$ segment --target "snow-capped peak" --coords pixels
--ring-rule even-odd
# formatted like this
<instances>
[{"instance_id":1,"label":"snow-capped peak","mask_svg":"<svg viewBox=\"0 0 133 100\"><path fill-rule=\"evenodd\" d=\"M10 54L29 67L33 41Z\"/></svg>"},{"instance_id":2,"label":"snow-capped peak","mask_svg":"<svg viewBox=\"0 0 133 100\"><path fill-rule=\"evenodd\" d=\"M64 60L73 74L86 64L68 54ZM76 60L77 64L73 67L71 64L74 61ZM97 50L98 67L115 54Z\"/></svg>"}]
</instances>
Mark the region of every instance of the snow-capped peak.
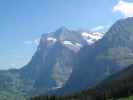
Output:
<instances>
[{"instance_id":1,"label":"snow-capped peak","mask_svg":"<svg viewBox=\"0 0 133 100\"><path fill-rule=\"evenodd\" d=\"M87 45L91 45L95 43L97 41L103 37L103 33L98 32L94 32L78 31L71 31L65 28L61 28L57 30L58 31L47 33L49 34L44 34L43 36L44 42L45 40L48 44L48 46L50 46L54 45L57 41L61 43L63 45L71 50L75 51L79 51L83 46Z\"/></svg>"},{"instance_id":2,"label":"snow-capped peak","mask_svg":"<svg viewBox=\"0 0 133 100\"><path fill-rule=\"evenodd\" d=\"M89 33L85 32L84 31L81 35L84 37L88 37L89 35Z\"/></svg>"},{"instance_id":3,"label":"snow-capped peak","mask_svg":"<svg viewBox=\"0 0 133 100\"><path fill-rule=\"evenodd\" d=\"M90 33L84 32L82 33L81 34L85 40L86 40L89 45L93 44L97 41L103 37L103 34L99 32Z\"/></svg>"}]
</instances>

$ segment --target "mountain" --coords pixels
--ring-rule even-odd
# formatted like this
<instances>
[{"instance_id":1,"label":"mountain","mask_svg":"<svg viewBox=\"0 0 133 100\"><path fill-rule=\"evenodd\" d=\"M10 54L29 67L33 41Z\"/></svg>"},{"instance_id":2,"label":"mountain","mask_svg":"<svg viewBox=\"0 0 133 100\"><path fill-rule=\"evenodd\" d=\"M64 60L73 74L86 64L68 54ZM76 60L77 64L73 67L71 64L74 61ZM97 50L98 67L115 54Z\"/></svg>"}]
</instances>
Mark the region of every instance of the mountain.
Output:
<instances>
[{"instance_id":1,"label":"mountain","mask_svg":"<svg viewBox=\"0 0 133 100\"><path fill-rule=\"evenodd\" d=\"M90 46L103 37L103 34L98 32L94 32L76 31L70 30L64 27L60 28L54 32L46 33L41 36L40 42L34 55L29 63L20 69L14 69L2 71L0 71L0 78L1 76L0 83L0 98L3 100L23 100L26 96L37 95L41 94L46 93L49 91L57 90L59 88L63 87L70 77L72 73L74 68L76 68L75 64L75 60L74 60L79 51L85 46Z\"/></svg>"},{"instance_id":2,"label":"mountain","mask_svg":"<svg viewBox=\"0 0 133 100\"><path fill-rule=\"evenodd\" d=\"M52 90L60 88L65 84L71 75L72 72L74 67L77 67L73 65L75 64L74 60L76 56L82 47L94 44L96 41L102 38L103 34L97 32L93 33L81 32L69 30L67 28L63 27L61 27L61 28L54 32L49 33L47 34L43 34L40 40L40 43L35 54L32 58L30 62L20 70L20 72L23 77L27 77L31 80L34 80L34 84L33 85L35 89L35 94L37 90L39 94L40 93L42 92L42 93Z\"/></svg>"},{"instance_id":3,"label":"mountain","mask_svg":"<svg viewBox=\"0 0 133 100\"><path fill-rule=\"evenodd\" d=\"M109 30L104 36L104 37L93 45L88 47L89 46L86 46L79 51L79 53L76 58L77 58L75 62L78 62L74 65L77 67L73 69L73 72L71 76L63 88L59 89L59 91L55 93L61 95L74 92L76 91L80 91L92 86L109 76L125 68L129 65L133 63L133 44L132 46L133 40L133 19L131 16L130 18L122 19L117 21Z\"/></svg>"},{"instance_id":4,"label":"mountain","mask_svg":"<svg viewBox=\"0 0 133 100\"><path fill-rule=\"evenodd\" d=\"M88 93L92 96L94 97L94 94L97 94L97 98L95 95L95 99L99 99L98 98L102 100L112 98L116 98L125 97L133 95L133 65L130 65L130 66L123 70L117 73L102 81L102 82L86 92ZM91 94L94 93L93 95Z\"/></svg>"},{"instance_id":5,"label":"mountain","mask_svg":"<svg viewBox=\"0 0 133 100\"><path fill-rule=\"evenodd\" d=\"M95 86L89 89L88 90L73 94L74 95L63 96L57 97L51 96L33 97L33 99L31 100L118 100L116 99L121 100L128 100L126 99L118 99L119 98L126 97L133 95L133 65L130 65L130 66L123 70L117 73L112 75L101 82L99 83ZM132 96L130 100L132 100Z\"/></svg>"},{"instance_id":6,"label":"mountain","mask_svg":"<svg viewBox=\"0 0 133 100\"><path fill-rule=\"evenodd\" d=\"M122 19L116 22L109 30L105 35L101 33L97 32L76 31L67 29L68 28L62 27L54 32L46 33L41 36L40 42L35 53L32 58L30 62L21 69L14 70L0 71L1 82L0 83L0 98L7 99L8 96L12 100L20 100L28 96L33 96L48 93L56 95L61 95L68 94L79 91L87 89L95 85L100 82L107 77L124 69L129 65L133 63L133 48L132 44L133 40L133 17L125 19ZM8 88L2 88L6 86Z\"/></svg>"},{"instance_id":7,"label":"mountain","mask_svg":"<svg viewBox=\"0 0 133 100\"><path fill-rule=\"evenodd\" d=\"M35 53L32 58L30 62L21 69L14 70L0 71L1 82L0 83L0 91L1 97L8 100L6 97L12 97L12 100L17 99L21 100L27 96L43 94L48 93L56 95L61 95L68 94L90 88L100 82L107 77L124 69L129 65L133 63L133 48L132 44L133 40L133 18L122 19L116 22L109 30L105 35L101 33L97 32L76 31L67 29L68 28L62 27L54 32L46 33L41 36L40 42ZM8 88L2 88L6 86Z\"/></svg>"}]
</instances>

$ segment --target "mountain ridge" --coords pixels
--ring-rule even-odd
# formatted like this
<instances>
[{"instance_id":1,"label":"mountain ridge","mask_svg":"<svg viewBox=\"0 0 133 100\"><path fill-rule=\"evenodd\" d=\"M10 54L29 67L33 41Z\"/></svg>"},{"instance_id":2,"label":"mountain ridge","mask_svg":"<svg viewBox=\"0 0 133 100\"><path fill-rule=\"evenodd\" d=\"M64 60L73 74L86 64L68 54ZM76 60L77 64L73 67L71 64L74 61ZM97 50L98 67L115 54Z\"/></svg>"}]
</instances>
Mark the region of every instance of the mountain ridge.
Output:
<instances>
[{"instance_id":1,"label":"mountain ridge","mask_svg":"<svg viewBox=\"0 0 133 100\"><path fill-rule=\"evenodd\" d=\"M104 36L103 33L95 32L89 32L73 31L65 28L61 28L54 32L51 32L47 34L43 34L40 40L40 44L38 46L37 50L33 56L30 62L22 68L17 70L9 70L1 73L0 76L2 77L1 81L1 89L0 93L5 95L2 96L13 95L13 96L18 93L17 97L24 94L28 96L38 95L50 93L56 95L63 95L83 90L91 87L98 83L107 77L125 68L132 63L133 59L133 48L132 44L133 40L133 18L129 18L121 20L117 21L109 30ZM7 90L3 90L2 86L8 87ZM10 91L7 91L9 87ZM55 93L50 92L52 91Z\"/></svg>"},{"instance_id":2,"label":"mountain ridge","mask_svg":"<svg viewBox=\"0 0 133 100\"><path fill-rule=\"evenodd\" d=\"M133 49L131 43L132 45L133 39L132 40L133 33L132 35L133 29L133 17L131 18L123 19L116 22L109 30L104 36L103 38L90 47L86 46L80 50L79 54L76 60L77 60L78 63L75 65L77 66L74 70L70 78L61 90L58 90L61 92L56 93L62 95L66 93L71 93L77 91L83 90L90 86L90 87L94 85L98 82L99 82L105 78L125 68L129 65L133 63Z\"/></svg>"},{"instance_id":3,"label":"mountain ridge","mask_svg":"<svg viewBox=\"0 0 133 100\"><path fill-rule=\"evenodd\" d=\"M40 43L35 54L32 58L30 62L20 70L20 74L24 77L26 77L31 80L34 80L33 85L33 86L35 89L34 91L38 91L39 94L44 93L49 91L50 90L61 88L69 78L70 77L74 67L77 67L73 65L75 64L74 60L76 56L82 47L86 46L90 46L86 40L82 35L83 34L77 31L72 31L68 29L63 27L62 29L62 27L60 28L54 32L48 33L49 34L44 34L41 36ZM102 38L103 35L99 35L98 38L96 38L94 42L97 41ZM94 37L95 36L103 33L96 33L98 34L94 34ZM93 34L91 33L86 33L88 36L88 34L92 34L91 36L93 36ZM87 39L91 39L91 37L87 36L90 37ZM34 94L36 92L32 93Z\"/></svg>"}]
</instances>

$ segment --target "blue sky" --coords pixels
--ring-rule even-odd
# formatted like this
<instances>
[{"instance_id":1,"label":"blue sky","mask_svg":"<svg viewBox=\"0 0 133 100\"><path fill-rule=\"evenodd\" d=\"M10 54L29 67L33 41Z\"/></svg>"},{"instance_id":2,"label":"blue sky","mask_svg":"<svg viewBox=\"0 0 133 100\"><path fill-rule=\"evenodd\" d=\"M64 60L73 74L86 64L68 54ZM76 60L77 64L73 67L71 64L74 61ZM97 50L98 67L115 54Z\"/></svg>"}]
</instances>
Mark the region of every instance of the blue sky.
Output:
<instances>
[{"instance_id":1,"label":"blue sky","mask_svg":"<svg viewBox=\"0 0 133 100\"><path fill-rule=\"evenodd\" d=\"M36 49L37 44L36 44L41 34L56 30L58 28L62 26L65 26L71 29L81 29L96 30L105 29L106 30L108 26L112 25L116 20L133 15L132 0L0 0L0 56L0 69L17 68L19 68L26 64L31 58ZM122 7L126 8L128 9L123 10Z\"/></svg>"}]
</instances>

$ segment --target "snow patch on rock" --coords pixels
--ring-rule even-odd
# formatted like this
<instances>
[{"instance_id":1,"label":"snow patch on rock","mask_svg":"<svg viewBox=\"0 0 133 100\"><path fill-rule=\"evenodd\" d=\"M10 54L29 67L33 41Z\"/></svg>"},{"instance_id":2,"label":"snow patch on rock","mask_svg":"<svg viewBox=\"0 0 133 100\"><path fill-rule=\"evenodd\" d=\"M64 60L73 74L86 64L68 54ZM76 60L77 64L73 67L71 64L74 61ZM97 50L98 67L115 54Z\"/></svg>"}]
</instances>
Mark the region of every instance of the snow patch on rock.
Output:
<instances>
[{"instance_id":1,"label":"snow patch on rock","mask_svg":"<svg viewBox=\"0 0 133 100\"><path fill-rule=\"evenodd\" d=\"M82 33L81 34L85 40L86 40L89 45L93 44L97 41L103 37L103 34L99 32L90 33L84 32Z\"/></svg>"},{"instance_id":2,"label":"snow patch on rock","mask_svg":"<svg viewBox=\"0 0 133 100\"><path fill-rule=\"evenodd\" d=\"M66 45L73 45L71 46L75 45L70 41L63 41L63 44Z\"/></svg>"},{"instance_id":3,"label":"snow patch on rock","mask_svg":"<svg viewBox=\"0 0 133 100\"><path fill-rule=\"evenodd\" d=\"M65 41L63 41L63 45L76 52L80 50L81 47L83 47L83 45L77 42Z\"/></svg>"},{"instance_id":4,"label":"snow patch on rock","mask_svg":"<svg viewBox=\"0 0 133 100\"><path fill-rule=\"evenodd\" d=\"M47 40L48 41L55 43L57 40L56 38L52 37L48 37Z\"/></svg>"}]
</instances>

